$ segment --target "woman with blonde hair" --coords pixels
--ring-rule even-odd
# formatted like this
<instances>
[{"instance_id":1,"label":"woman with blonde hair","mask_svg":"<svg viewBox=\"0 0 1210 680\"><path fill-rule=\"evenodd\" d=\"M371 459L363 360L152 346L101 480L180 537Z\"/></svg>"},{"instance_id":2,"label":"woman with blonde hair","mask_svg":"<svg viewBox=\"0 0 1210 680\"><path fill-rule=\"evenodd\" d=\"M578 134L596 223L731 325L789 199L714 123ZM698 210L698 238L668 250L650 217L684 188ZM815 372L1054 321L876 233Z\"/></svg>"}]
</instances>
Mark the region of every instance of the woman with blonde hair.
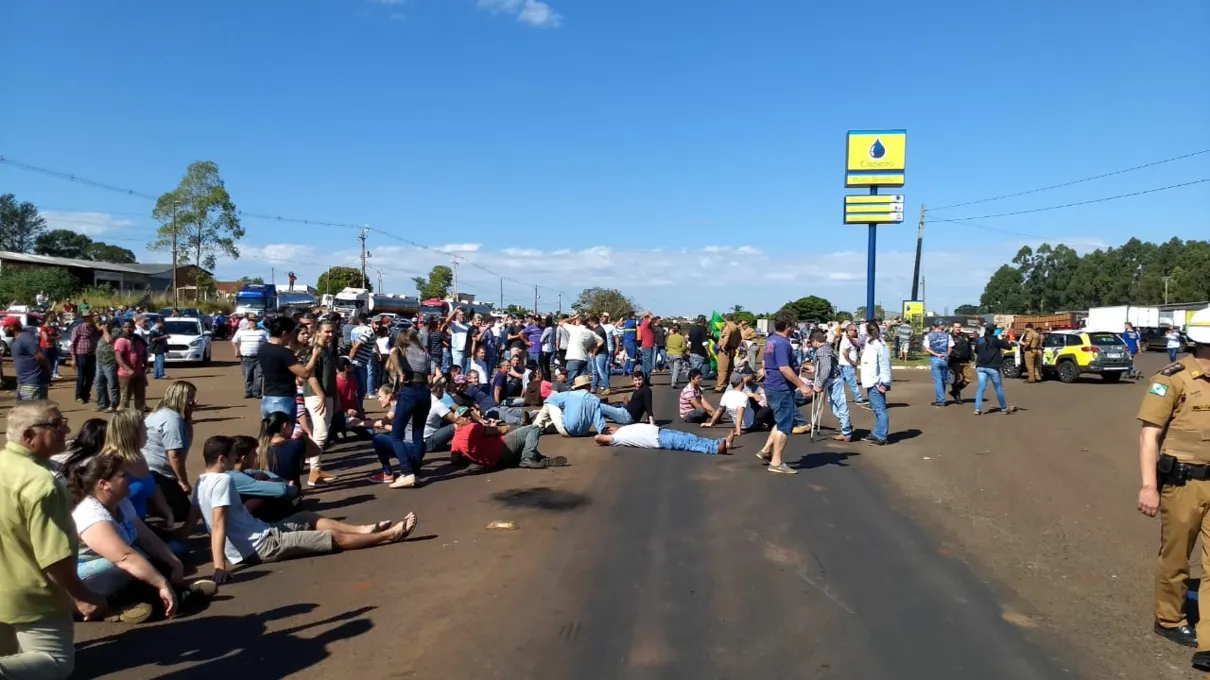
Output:
<instances>
[{"instance_id":1,"label":"woman with blonde hair","mask_svg":"<svg viewBox=\"0 0 1210 680\"><path fill-rule=\"evenodd\" d=\"M397 460L402 461L414 460L424 452L424 428L432 403L432 399L428 385L432 364L430 356L420 342L417 331L410 327L399 332L389 361L389 374L396 378L399 385L396 396L394 413L392 417L390 436L392 448ZM417 479L415 475L420 470L413 470L395 483L406 486L415 486ZM411 440L404 440L410 423L411 427Z\"/></svg>"},{"instance_id":2,"label":"woman with blonde hair","mask_svg":"<svg viewBox=\"0 0 1210 680\"><path fill-rule=\"evenodd\" d=\"M159 488L142 450L148 439L142 413L134 409L121 409L113 416L106 429L105 443L100 452L104 455L113 455L125 460L125 468L129 483L129 491L127 497L140 519L146 519L149 503L157 516L164 518L168 528L176 527L175 517L163 493Z\"/></svg>"},{"instance_id":3,"label":"woman with blonde hair","mask_svg":"<svg viewBox=\"0 0 1210 680\"><path fill-rule=\"evenodd\" d=\"M193 415L196 404L196 387L188 381L174 381L168 388L156 409L145 417L146 438L141 450L159 489L163 492L174 517L186 517L193 506L191 498L192 488L188 480L186 461L193 438Z\"/></svg>"}]
</instances>

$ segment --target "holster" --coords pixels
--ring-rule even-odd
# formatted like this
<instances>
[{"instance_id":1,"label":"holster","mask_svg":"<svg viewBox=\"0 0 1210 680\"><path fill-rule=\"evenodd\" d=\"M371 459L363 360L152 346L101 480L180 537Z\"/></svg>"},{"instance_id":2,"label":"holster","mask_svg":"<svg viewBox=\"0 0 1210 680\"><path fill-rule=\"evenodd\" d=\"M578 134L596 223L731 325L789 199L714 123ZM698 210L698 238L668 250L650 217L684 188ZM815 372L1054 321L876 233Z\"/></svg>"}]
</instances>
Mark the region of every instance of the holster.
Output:
<instances>
[{"instance_id":1,"label":"holster","mask_svg":"<svg viewBox=\"0 0 1210 680\"><path fill-rule=\"evenodd\" d=\"M1157 461L1157 480L1161 489L1164 485L1183 486L1190 480L1203 481L1210 479L1210 466L1204 465L1193 465L1181 462L1175 457L1162 453Z\"/></svg>"}]
</instances>

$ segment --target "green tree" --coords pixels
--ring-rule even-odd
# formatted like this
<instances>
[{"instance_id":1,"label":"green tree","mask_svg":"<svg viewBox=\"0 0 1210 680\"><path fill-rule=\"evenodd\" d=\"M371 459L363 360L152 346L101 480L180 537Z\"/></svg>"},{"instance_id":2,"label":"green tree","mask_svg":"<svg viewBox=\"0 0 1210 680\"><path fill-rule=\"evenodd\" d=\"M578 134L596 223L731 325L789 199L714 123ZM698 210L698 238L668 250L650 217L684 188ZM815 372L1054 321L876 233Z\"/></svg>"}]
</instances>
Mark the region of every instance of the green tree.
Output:
<instances>
[{"instance_id":1,"label":"green tree","mask_svg":"<svg viewBox=\"0 0 1210 680\"><path fill-rule=\"evenodd\" d=\"M45 219L40 216L36 207L30 202L18 203L12 193L0 195L0 250L22 253L28 253L33 249L38 238L46 229Z\"/></svg>"},{"instance_id":2,"label":"green tree","mask_svg":"<svg viewBox=\"0 0 1210 680\"><path fill-rule=\"evenodd\" d=\"M237 282L251 284L264 284L264 280L263 277L248 277L244 276L237 280ZM360 277L360 272L357 272L357 276Z\"/></svg>"},{"instance_id":3,"label":"green tree","mask_svg":"<svg viewBox=\"0 0 1210 680\"><path fill-rule=\"evenodd\" d=\"M345 288L364 288L372 291L373 287L368 280L364 281L360 270L352 267L342 266L335 266L330 268L318 277L316 286L321 295L328 293L333 294L338 293ZM263 283L263 279L249 281Z\"/></svg>"},{"instance_id":4,"label":"green tree","mask_svg":"<svg viewBox=\"0 0 1210 680\"><path fill-rule=\"evenodd\" d=\"M750 324L754 324L757 318L755 314L749 311L741 309L739 312L732 311L731 314L736 322L746 321Z\"/></svg>"},{"instance_id":5,"label":"green tree","mask_svg":"<svg viewBox=\"0 0 1210 680\"><path fill-rule=\"evenodd\" d=\"M835 315L835 320L840 321L854 321L854 316L852 313L845 311L837 311Z\"/></svg>"},{"instance_id":6,"label":"green tree","mask_svg":"<svg viewBox=\"0 0 1210 680\"><path fill-rule=\"evenodd\" d=\"M87 252L88 258L94 261L127 264L131 264L136 262L136 257L132 250L98 241L94 241L88 248Z\"/></svg>"},{"instance_id":7,"label":"green tree","mask_svg":"<svg viewBox=\"0 0 1210 680\"><path fill-rule=\"evenodd\" d=\"M521 317L532 313L532 310L516 304L508 304L504 310L507 314L514 316Z\"/></svg>"},{"instance_id":8,"label":"green tree","mask_svg":"<svg viewBox=\"0 0 1210 680\"><path fill-rule=\"evenodd\" d=\"M835 308L830 302L817 296L808 296L785 303L780 310L794 315L795 319L799 321L818 322L833 320L835 315Z\"/></svg>"},{"instance_id":9,"label":"green tree","mask_svg":"<svg viewBox=\"0 0 1210 680\"><path fill-rule=\"evenodd\" d=\"M153 217L161 223L156 240L147 246L154 251L172 251L175 231L176 256L179 261L196 265L200 269L212 270L220 256L238 259L240 255L239 244L245 233L240 223L239 214L220 176L218 165L210 160L191 163L177 188L160 196L152 213Z\"/></svg>"},{"instance_id":10,"label":"green tree","mask_svg":"<svg viewBox=\"0 0 1210 680\"><path fill-rule=\"evenodd\" d=\"M981 295L980 306L987 313L1017 314L1028 311L1029 303L1029 297L1025 289L1025 277L1018 269L1006 264L1001 266L992 276Z\"/></svg>"},{"instance_id":11,"label":"green tree","mask_svg":"<svg viewBox=\"0 0 1210 680\"><path fill-rule=\"evenodd\" d=\"M864 305L858 307L853 314L854 319L863 321L867 320L866 308ZM881 305L875 305L875 311L874 318L879 319L886 319L887 317L885 311Z\"/></svg>"},{"instance_id":12,"label":"green tree","mask_svg":"<svg viewBox=\"0 0 1210 680\"><path fill-rule=\"evenodd\" d=\"M88 235L65 229L56 229L40 233L35 240L34 254L56 257L76 259L88 259L89 249L94 243Z\"/></svg>"},{"instance_id":13,"label":"green tree","mask_svg":"<svg viewBox=\"0 0 1210 680\"><path fill-rule=\"evenodd\" d=\"M77 293L81 288L80 282L64 268L56 267L36 267L15 269L7 267L0 271L0 301L9 304L34 304L37 293L44 292L53 301L62 301Z\"/></svg>"},{"instance_id":14,"label":"green tree","mask_svg":"<svg viewBox=\"0 0 1210 680\"><path fill-rule=\"evenodd\" d=\"M960 316L967 316L976 315L980 313L978 305L968 304L963 304L954 309L954 314Z\"/></svg>"},{"instance_id":15,"label":"green tree","mask_svg":"<svg viewBox=\"0 0 1210 680\"><path fill-rule=\"evenodd\" d=\"M421 300L432 299L444 299L450 295L453 279L453 272L450 267L443 265L438 265L433 267L427 277L416 277L412 279L417 288L418 293Z\"/></svg>"},{"instance_id":16,"label":"green tree","mask_svg":"<svg viewBox=\"0 0 1210 680\"><path fill-rule=\"evenodd\" d=\"M634 313L637 308L636 302L616 289L594 287L584 289L572 304L572 308L581 315L592 316L607 312L613 318L617 319Z\"/></svg>"}]
</instances>

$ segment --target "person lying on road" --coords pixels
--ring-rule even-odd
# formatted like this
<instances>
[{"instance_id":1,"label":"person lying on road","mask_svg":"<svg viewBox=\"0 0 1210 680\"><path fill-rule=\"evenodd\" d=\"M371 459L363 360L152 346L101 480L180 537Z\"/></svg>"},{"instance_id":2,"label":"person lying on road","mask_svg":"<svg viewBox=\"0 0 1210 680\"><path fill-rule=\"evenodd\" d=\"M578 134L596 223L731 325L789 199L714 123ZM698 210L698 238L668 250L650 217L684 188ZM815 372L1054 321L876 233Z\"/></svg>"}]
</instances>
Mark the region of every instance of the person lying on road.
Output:
<instances>
[{"instance_id":1,"label":"person lying on road","mask_svg":"<svg viewBox=\"0 0 1210 680\"><path fill-rule=\"evenodd\" d=\"M711 455L729 455L734 446L735 432L731 432L725 438L711 439L678 430L662 428L652 424L640 423L618 427L610 434L599 434L593 439L598 445L688 451Z\"/></svg>"}]
</instances>

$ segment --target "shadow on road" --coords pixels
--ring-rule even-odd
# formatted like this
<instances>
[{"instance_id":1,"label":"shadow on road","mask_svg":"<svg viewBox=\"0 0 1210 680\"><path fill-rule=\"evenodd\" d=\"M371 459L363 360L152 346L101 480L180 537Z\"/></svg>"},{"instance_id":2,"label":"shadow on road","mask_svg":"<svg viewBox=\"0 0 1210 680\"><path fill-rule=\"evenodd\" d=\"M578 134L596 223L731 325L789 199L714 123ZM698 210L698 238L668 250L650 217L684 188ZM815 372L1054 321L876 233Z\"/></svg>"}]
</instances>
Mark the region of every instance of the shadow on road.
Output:
<instances>
[{"instance_id":1,"label":"shadow on road","mask_svg":"<svg viewBox=\"0 0 1210 680\"><path fill-rule=\"evenodd\" d=\"M235 420L240 420L240 417L236 416L228 416L226 417L216 417L196 419L193 423L198 424L212 422L221 422Z\"/></svg>"},{"instance_id":2,"label":"shadow on road","mask_svg":"<svg viewBox=\"0 0 1210 680\"><path fill-rule=\"evenodd\" d=\"M365 634L374 626L364 615L376 607L362 607L318 621L273 632L267 630L269 623L312 612L319 606L312 603L299 603L248 616L213 616L202 618L168 621L161 624L132 627L119 634L77 644L77 673L82 677L98 677L123 671L135 666L159 666L154 677L179 679L205 677L250 678L277 678L306 670L329 656L327 644ZM305 638L297 634L336 623L340 624ZM187 663L189 668L167 669Z\"/></svg>"},{"instance_id":3,"label":"shadow on road","mask_svg":"<svg viewBox=\"0 0 1210 680\"><path fill-rule=\"evenodd\" d=\"M850 456L861 455L856 453L850 453L827 451L815 453L806 454L793 463L789 463L790 467L799 470L807 470L832 465L839 467L847 467L850 465L845 462Z\"/></svg>"},{"instance_id":4,"label":"shadow on road","mask_svg":"<svg viewBox=\"0 0 1210 680\"><path fill-rule=\"evenodd\" d=\"M516 489L496 493L491 497L497 502L512 507L531 508L556 512L564 512L576 509L586 505L590 502L589 498L582 494L544 487L532 487L527 489Z\"/></svg>"},{"instance_id":5,"label":"shadow on road","mask_svg":"<svg viewBox=\"0 0 1210 680\"><path fill-rule=\"evenodd\" d=\"M368 501L372 501L378 497L373 494L359 494L337 499L327 500L321 500L314 497L310 497L305 501L309 510L317 512L329 511L353 506Z\"/></svg>"},{"instance_id":6,"label":"shadow on road","mask_svg":"<svg viewBox=\"0 0 1210 680\"><path fill-rule=\"evenodd\" d=\"M922 434L921 430L912 428L905 430L890 432L887 438L888 443L896 443L916 438Z\"/></svg>"}]
</instances>

